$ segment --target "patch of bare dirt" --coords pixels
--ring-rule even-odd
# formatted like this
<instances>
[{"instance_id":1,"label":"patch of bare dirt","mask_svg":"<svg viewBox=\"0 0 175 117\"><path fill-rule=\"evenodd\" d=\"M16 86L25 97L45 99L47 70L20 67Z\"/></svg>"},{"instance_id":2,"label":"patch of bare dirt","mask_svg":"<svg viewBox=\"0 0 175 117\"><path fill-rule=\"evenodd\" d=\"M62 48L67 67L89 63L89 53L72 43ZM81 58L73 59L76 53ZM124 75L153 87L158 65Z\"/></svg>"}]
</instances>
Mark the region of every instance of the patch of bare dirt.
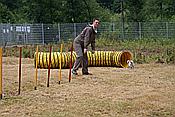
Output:
<instances>
[{"instance_id":1,"label":"patch of bare dirt","mask_svg":"<svg viewBox=\"0 0 175 117\"><path fill-rule=\"evenodd\" d=\"M59 75L59 69L52 69L51 71L50 84L48 88L46 84L47 84L48 73L47 69L38 69L38 75L37 90L34 90L35 72L34 63L33 59L22 59L22 75L21 94L17 96L18 92L18 58L13 58L7 57L3 59L3 90L4 96L2 100L0 100L0 117L13 117L15 116L20 117L24 116L39 117L85 117L89 116L96 117L161 117L175 117L175 76L175 65L159 64L136 64L136 67L134 69L130 69L110 67L90 67L89 70L94 75L84 76L81 75L71 80L69 84L68 77L69 69L62 69L62 77L61 84L58 83ZM81 74L81 68L78 72Z\"/></svg>"}]
</instances>

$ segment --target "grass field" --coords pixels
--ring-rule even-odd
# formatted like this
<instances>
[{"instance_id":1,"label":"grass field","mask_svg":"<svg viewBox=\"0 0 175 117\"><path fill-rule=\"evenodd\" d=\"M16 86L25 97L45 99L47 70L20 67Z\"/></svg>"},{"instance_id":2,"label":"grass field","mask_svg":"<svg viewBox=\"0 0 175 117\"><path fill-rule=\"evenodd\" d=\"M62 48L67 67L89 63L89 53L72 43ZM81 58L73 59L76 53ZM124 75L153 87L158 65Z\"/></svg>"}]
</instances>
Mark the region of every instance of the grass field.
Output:
<instances>
[{"instance_id":1,"label":"grass field","mask_svg":"<svg viewBox=\"0 0 175 117\"><path fill-rule=\"evenodd\" d=\"M27 58L22 58L22 82L21 93L22 94L18 95L18 63L19 59L16 57L3 57L3 90L4 96L2 100L0 100L0 117L69 117L175 117L175 64L160 64L153 63L145 64L136 64L135 68L131 69L111 67L90 67L89 70L94 75L86 76L81 75L74 79L73 78L69 84L68 79L68 69L62 69L62 79L61 84L58 84L58 69L51 69L50 87L46 87L47 75L47 69L40 69L38 73L38 85L37 90L34 90L34 86L35 70L33 62L33 59ZM81 68L78 72L81 74Z\"/></svg>"}]
</instances>

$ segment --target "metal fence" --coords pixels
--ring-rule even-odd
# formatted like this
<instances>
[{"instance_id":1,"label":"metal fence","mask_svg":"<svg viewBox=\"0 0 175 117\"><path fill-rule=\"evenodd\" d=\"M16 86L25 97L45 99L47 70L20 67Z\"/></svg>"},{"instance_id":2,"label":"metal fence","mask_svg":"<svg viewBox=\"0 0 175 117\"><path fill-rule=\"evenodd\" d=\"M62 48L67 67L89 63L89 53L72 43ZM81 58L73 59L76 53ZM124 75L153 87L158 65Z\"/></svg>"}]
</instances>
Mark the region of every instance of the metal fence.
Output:
<instances>
[{"instance_id":1,"label":"metal fence","mask_svg":"<svg viewBox=\"0 0 175 117\"><path fill-rule=\"evenodd\" d=\"M0 45L2 46L6 45L31 44L42 44L53 43L57 43L61 41L67 41L72 39L76 37L88 23L61 23L57 24L0 24ZM102 38L125 39L133 39L152 38L175 38L175 22L125 22L124 24L121 22L102 22L98 30L98 38Z\"/></svg>"}]
</instances>

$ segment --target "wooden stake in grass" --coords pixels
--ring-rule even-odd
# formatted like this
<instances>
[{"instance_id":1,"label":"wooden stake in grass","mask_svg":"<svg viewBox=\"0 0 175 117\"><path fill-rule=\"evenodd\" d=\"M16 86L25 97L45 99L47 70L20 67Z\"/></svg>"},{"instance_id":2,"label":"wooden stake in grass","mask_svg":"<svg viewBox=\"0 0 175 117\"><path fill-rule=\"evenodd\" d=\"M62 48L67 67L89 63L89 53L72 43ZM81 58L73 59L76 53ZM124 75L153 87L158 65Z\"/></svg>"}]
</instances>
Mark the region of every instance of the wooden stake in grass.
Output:
<instances>
[{"instance_id":1,"label":"wooden stake in grass","mask_svg":"<svg viewBox=\"0 0 175 117\"><path fill-rule=\"evenodd\" d=\"M20 51L19 60L19 86L18 95L20 95L21 82L21 64L22 52L22 47L19 47L19 53Z\"/></svg>"},{"instance_id":2,"label":"wooden stake in grass","mask_svg":"<svg viewBox=\"0 0 175 117\"><path fill-rule=\"evenodd\" d=\"M36 57L35 70L36 70L35 75L35 85L34 90L38 89L37 88L37 82L38 72L37 68L38 64L38 47L37 45L36 52Z\"/></svg>"},{"instance_id":3,"label":"wooden stake in grass","mask_svg":"<svg viewBox=\"0 0 175 117\"><path fill-rule=\"evenodd\" d=\"M0 48L0 99L2 99L2 48Z\"/></svg>"},{"instance_id":4,"label":"wooden stake in grass","mask_svg":"<svg viewBox=\"0 0 175 117\"><path fill-rule=\"evenodd\" d=\"M60 61L59 64L60 62L59 66L60 65L59 78L59 85L61 81L61 73L62 61L62 52L63 44L61 44L60 52L60 56L59 61Z\"/></svg>"},{"instance_id":5,"label":"wooden stake in grass","mask_svg":"<svg viewBox=\"0 0 175 117\"><path fill-rule=\"evenodd\" d=\"M71 48L71 52L70 59L70 63L69 76L69 83L71 80L71 75L72 63L72 57L73 47L73 43L72 41Z\"/></svg>"},{"instance_id":6,"label":"wooden stake in grass","mask_svg":"<svg viewBox=\"0 0 175 117\"><path fill-rule=\"evenodd\" d=\"M50 46L49 61L48 70L48 78L47 87L49 87L49 83L50 75L50 71L51 59L52 46Z\"/></svg>"}]
</instances>

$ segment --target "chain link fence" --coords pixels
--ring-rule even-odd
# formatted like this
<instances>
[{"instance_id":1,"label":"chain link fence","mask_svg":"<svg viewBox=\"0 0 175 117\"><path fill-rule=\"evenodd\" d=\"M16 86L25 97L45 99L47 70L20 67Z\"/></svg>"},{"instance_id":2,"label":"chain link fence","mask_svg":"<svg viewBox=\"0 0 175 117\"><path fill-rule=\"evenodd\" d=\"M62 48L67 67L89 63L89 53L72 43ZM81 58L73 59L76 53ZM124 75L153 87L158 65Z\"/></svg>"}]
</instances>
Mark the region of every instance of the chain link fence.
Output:
<instances>
[{"instance_id":1,"label":"chain link fence","mask_svg":"<svg viewBox=\"0 0 175 117\"><path fill-rule=\"evenodd\" d=\"M17 45L36 44L40 44L57 43L61 41L68 41L73 39L81 32L84 27L88 25L88 23L61 23L57 24L0 24L0 44L1 46L12 45ZM175 22L124 22L126 23L118 22L102 22L98 30L98 34L97 37L99 38L120 39L133 39L152 38L158 38L156 39L163 38L175 38Z\"/></svg>"}]
</instances>

